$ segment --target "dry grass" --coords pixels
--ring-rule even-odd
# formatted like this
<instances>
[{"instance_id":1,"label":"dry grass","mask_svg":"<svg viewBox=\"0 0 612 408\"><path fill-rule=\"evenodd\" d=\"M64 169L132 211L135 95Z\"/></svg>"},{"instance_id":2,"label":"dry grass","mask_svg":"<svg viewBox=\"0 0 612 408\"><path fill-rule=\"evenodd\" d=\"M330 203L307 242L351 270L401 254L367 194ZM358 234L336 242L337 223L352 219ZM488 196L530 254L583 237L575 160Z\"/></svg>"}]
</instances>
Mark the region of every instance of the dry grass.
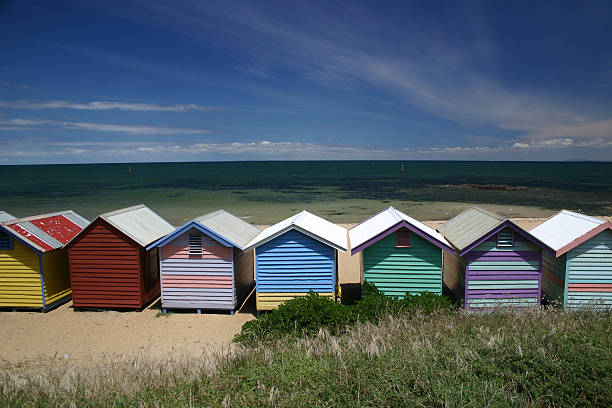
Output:
<instances>
[{"instance_id":1,"label":"dry grass","mask_svg":"<svg viewBox=\"0 0 612 408\"><path fill-rule=\"evenodd\" d=\"M287 338L247 348L234 346L204 354L199 359L190 355L173 355L154 360L142 355L130 361L112 361L90 369L70 367L57 361L49 362L35 370L14 367L6 369L0 379L3 405L26 406L269 406L547 406L609 406L612 402L612 344L610 332L612 313L567 313L556 310L536 309L519 313L468 314L464 312L388 317L376 325L368 323L353 327L334 337L324 330L308 338Z\"/></svg>"}]
</instances>

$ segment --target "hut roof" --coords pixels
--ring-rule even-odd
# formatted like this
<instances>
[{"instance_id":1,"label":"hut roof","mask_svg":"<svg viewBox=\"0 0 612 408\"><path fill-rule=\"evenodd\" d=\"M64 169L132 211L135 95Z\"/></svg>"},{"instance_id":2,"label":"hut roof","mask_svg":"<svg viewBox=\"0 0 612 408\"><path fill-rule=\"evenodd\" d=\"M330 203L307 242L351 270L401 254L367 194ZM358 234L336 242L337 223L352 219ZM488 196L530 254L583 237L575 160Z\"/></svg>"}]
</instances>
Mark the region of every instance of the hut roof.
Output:
<instances>
[{"instance_id":1,"label":"hut roof","mask_svg":"<svg viewBox=\"0 0 612 408\"><path fill-rule=\"evenodd\" d=\"M606 229L612 229L612 224L608 221L566 210L563 210L532 229L530 233L555 251L556 257L560 256Z\"/></svg>"},{"instance_id":2,"label":"hut roof","mask_svg":"<svg viewBox=\"0 0 612 408\"><path fill-rule=\"evenodd\" d=\"M351 246L351 253L354 254L371 245L393 232L402 227L408 228L433 244L450 252L453 251L451 245L440 233L415 219L412 218L393 207L389 207L349 229L349 238Z\"/></svg>"},{"instance_id":3,"label":"hut roof","mask_svg":"<svg viewBox=\"0 0 612 408\"><path fill-rule=\"evenodd\" d=\"M8 221L17 218L4 211L0 211L0 222Z\"/></svg>"},{"instance_id":4,"label":"hut roof","mask_svg":"<svg viewBox=\"0 0 612 408\"><path fill-rule=\"evenodd\" d=\"M89 222L84 218L71 210L64 211L21 218L15 218L0 223L3 229L37 251L42 253L63 247L67 243L87 226Z\"/></svg>"},{"instance_id":5,"label":"hut roof","mask_svg":"<svg viewBox=\"0 0 612 408\"><path fill-rule=\"evenodd\" d=\"M156 247L164 245L191 228L196 228L206 234L211 236L218 241L227 246L233 246L242 249L262 231L260 229L224 210L218 210L211 213L200 216L178 228L170 234L147 247L147 250Z\"/></svg>"},{"instance_id":6,"label":"hut roof","mask_svg":"<svg viewBox=\"0 0 612 408\"><path fill-rule=\"evenodd\" d=\"M462 251L478 240L483 236L501 225L508 220L502 216L477 207L472 207L456 216L438 228L439 232L458 249Z\"/></svg>"},{"instance_id":7,"label":"hut roof","mask_svg":"<svg viewBox=\"0 0 612 408\"><path fill-rule=\"evenodd\" d=\"M292 229L296 230L303 233L308 236L343 252L347 250L347 233L346 229L306 211L303 211L272 226L261 232L257 237L247 244L246 248L255 248L279 236Z\"/></svg>"},{"instance_id":8,"label":"hut roof","mask_svg":"<svg viewBox=\"0 0 612 408\"><path fill-rule=\"evenodd\" d=\"M99 218L104 220L135 241L143 247L174 231L174 227L159 215L143 204L135 206L121 209L100 215Z\"/></svg>"}]
</instances>

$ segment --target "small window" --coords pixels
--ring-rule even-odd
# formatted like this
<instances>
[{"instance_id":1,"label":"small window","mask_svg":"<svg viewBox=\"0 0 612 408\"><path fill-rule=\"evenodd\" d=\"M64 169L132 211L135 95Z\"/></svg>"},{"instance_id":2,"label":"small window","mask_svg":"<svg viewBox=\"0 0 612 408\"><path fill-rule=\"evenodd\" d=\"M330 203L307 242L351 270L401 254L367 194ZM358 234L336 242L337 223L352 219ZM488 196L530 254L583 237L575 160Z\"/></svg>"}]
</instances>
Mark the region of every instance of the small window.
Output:
<instances>
[{"instance_id":1,"label":"small window","mask_svg":"<svg viewBox=\"0 0 612 408\"><path fill-rule=\"evenodd\" d=\"M509 230L505 230L500 232L499 232L497 236L497 247L500 248L509 248L513 247L513 231Z\"/></svg>"},{"instance_id":2,"label":"small window","mask_svg":"<svg viewBox=\"0 0 612 408\"><path fill-rule=\"evenodd\" d=\"M11 236L3 232L0 232L0 250L9 250L13 249L13 245Z\"/></svg>"},{"instance_id":3,"label":"small window","mask_svg":"<svg viewBox=\"0 0 612 408\"><path fill-rule=\"evenodd\" d=\"M192 255L201 255L202 253L202 235L198 232L190 232L189 235L189 254Z\"/></svg>"},{"instance_id":4,"label":"small window","mask_svg":"<svg viewBox=\"0 0 612 408\"><path fill-rule=\"evenodd\" d=\"M401 229L396 232L396 243L395 247L402 248L409 248L411 247L410 240L410 231L406 229Z\"/></svg>"}]
</instances>

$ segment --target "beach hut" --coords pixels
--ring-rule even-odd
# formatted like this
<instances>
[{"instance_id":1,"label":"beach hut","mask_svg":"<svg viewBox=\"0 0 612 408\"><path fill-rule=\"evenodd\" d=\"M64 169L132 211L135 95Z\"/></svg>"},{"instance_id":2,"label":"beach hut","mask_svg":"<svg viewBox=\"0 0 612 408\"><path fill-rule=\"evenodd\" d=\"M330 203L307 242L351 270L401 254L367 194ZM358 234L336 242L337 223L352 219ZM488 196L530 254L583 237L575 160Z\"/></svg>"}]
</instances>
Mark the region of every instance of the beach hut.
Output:
<instances>
[{"instance_id":1,"label":"beach hut","mask_svg":"<svg viewBox=\"0 0 612 408\"><path fill-rule=\"evenodd\" d=\"M157 247L159 251L161 282L161 300L163 308L176 308L197 309L199 314L204 309L213 309L230 310L232 314L237 306L237 302L242 299L248 290L252 288L254 282L253 271L253 251L241 250L262 231L258 228L223 210L219 210L212 213L201 216L185 224L157 242L147 247L147 251Z\"/></svg>"},{"instance_id":2,"label":"beach hut","mask_svg":"<svg viewBox=\"0 0 612 408\"><path fill-rule=\"evenodd\" d=\"M70 299L71 292L67 256L63 248L66 243L88 225L88 221L71 210L17 219L4 212L0 215L4 221L0 222L0 307L23 308L34 308L46 311Z\"/></svg>"},{"instance_id":3,"label":"beach hut","mask_svg":"<svg viewBox=\"0 0 612 408\"><path fill-rule=\"evenodd\" d=\"M247 245L246 249L255 248L256 290L256 310L273 310L285 301L300 296L304 296L310 291L335 299L336 277L337 268L336 255L337 250L345 252L347 248L347 230L306 211L303 211L266 229Z\"/></svg>"},{"instance_id":4,"label":"beach hut","mask_svg":"<svg viewBox=\"0 0 612 408\"><path fill-rule=\"evenodd\" d=\"M160 292L159 277L159 264L156 251L146 251L147 246L173 231L174 227L146 206L139 205L106 213L99 216L67 245L74 306L86 308L133 308L140 309L158 296Z\"/></svg>"},{"instance_id":5,"label":"beach hut","mask_svg":"<svg viewBox=\"0 0 612 408\"><path fill-rule=\"evenodd\" d=\"M507 218L478 208L470 208L442 225L438 230L455 248L455 256L445 256L444 275L444 283L457 299L463 298L466 309L479 309L497 307L525 307L539 305L541 296L541 260L544 244Z\"/></svg>"},{"instance_id":6,"label":"beach hut","mask_svg":"<svg viewBox=\"0 0 612 408\"><path fill-rule=\"evenodd\" d=\"M363 252L363 279L372 283L386 295L404 297L406 293L415 294L422 292L431 292L442 295L442 280L443 250L454 255L454 250L449 242L438 232L392 207L390 207L349 229L349 240L351 247L351 256Z\"/></svg>"},{"instance_id":7,"label":"beach hut","mask_svg":"<svg viewBox=\"0 0 612 408\"><path fill-rule=\"evenodd\" d=\"M575 309L589 308L598 309L612 309L612 223L604 220L569 211L563 210L531 230L530 233L551 248L555 253L545 253L543 259L543 293L548 300L562 302L564 309Z\"/></svg>"}]
</instances>

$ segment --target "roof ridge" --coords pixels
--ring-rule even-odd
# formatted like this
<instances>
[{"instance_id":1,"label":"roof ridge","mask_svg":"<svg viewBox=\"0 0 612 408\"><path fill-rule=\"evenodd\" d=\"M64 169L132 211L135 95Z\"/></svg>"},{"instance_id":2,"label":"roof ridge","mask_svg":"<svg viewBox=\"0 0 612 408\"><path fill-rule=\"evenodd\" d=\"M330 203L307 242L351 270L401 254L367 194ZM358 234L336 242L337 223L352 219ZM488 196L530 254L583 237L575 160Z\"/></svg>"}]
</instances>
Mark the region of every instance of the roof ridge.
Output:
<instances>
[{"instance_id":1,"label":"roof ridge","mask_svg":"<svg viewBox=\"0 0 612 408\"><path fill-rule=\"evenodd\" d=\"M489 211L477 206L471 206L470 208L480 212L493 218L495 218L501 221L509 220L508 219L508 218L496 213Z\"/></svg>"},{"instance_id":2,"label":"roof ridge","mask_svg":"<svg viewBox=\"0 0 612 408\"><path fill-rule=\"evenodd\" d=\"M291 224L295 224L300 221L305 217L310 214L310 215L314 215L305 210L302 210L302 211L294 216L295 218L292 220Z\"/></svg>"},{"instance_id":3,"label":"roof ridge","mask_svg":"<svg viewBox=\"0 0 612 408\"><path fill-rule=\"evenodd\" d=\"M560 213L563 213L573 217L578 218L589 221L592 221L600 225L606 222L606 220L605 220L587 215L568 210L563 209Z\"/></svg>"},{"instance_id":4,"label":"roof ridge","mask_svg":"<svg viewBox=\"0 0 612 408\"><path fill-rule=\"evenodd\" d=\"M42 214L24 217L20 218L16 218L2 222L0 222L0 225L10 225L23 222L27 222L34 221L45 218L50 218L50 217L63 215L71 213L76 214L73 210L64 210L58 212Z\"/></svg>"},{"instance_id":5,"label":"roof ridge","mask_svg":"<svg viewBox=\"0 0 612 408\"><path fill-rule=\"evenodd\" d=\"M214 211L209 213L203 214L194 218L193 220L196 221L202 221L211 218L216 215L225 213L230 215L232 214L228 212L223 209L218 209Z\"/></svg>"},{"instance_id":6,"label":"roof ridge","mask_svg":"<svg viewBox=\"0 0 612 408\"><path fill-rule=\"evenodd\" d=\"M140 204L136 205L119 209L104 213L99 215L100 218L104 218L127 212L134 211L141 208L149 208L144 204Z\"/></svg>"}]
</instances>

